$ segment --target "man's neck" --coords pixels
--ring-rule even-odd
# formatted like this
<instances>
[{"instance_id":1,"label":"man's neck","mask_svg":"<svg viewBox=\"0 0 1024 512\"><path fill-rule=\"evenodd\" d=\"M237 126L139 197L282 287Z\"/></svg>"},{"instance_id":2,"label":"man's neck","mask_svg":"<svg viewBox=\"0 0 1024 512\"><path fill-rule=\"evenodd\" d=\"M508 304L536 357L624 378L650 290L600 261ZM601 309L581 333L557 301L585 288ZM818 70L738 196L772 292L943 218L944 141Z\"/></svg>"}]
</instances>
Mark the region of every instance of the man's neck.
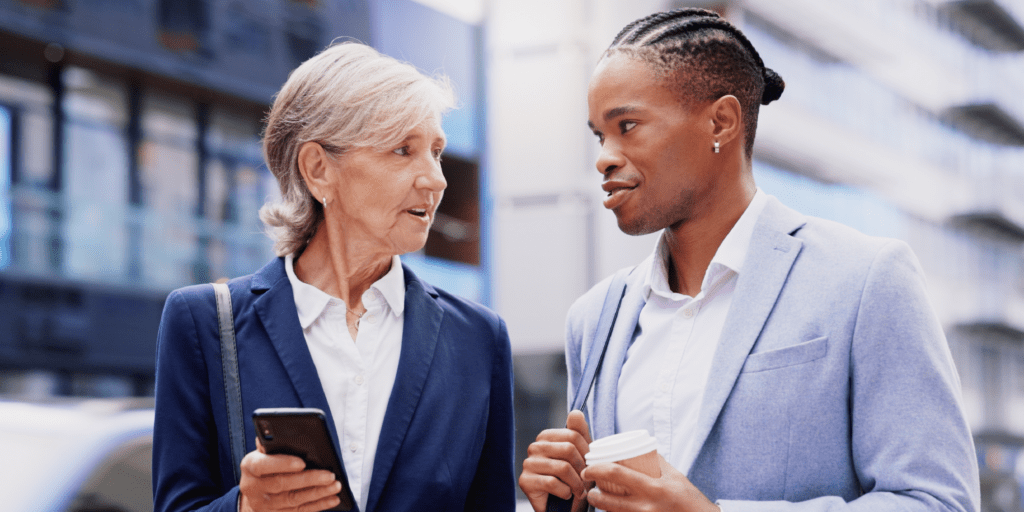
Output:
<instances>
[{"instance_id":1,"label":"man's neck","mask_svg":"<svg viewBox=\"0 0 1024 512\"><path fill-rule=\"evenodd\" d=\"M669 259L667 266L669 285L672 291L693 297L700 293L705 273L721 244L747 208L756 192L756 187L749 190L740 190L732 199L719 202L708 215L686 221L666 229L665 239L669 252Z\"/></svg>"}]
</instances>

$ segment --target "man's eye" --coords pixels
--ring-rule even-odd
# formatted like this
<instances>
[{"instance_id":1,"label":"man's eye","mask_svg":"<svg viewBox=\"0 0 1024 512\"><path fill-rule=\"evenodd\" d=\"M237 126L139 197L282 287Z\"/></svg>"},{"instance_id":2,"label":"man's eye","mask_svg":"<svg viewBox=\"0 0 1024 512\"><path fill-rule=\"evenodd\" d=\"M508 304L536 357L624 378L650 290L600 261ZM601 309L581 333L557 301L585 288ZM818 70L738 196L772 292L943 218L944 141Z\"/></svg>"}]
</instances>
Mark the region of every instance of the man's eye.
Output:
<instances>
[{"instance_id":1,"label":"man's eye","mask_svg":"<svg viewBox=\"0 0 1024 512\"><path fill-rule=\"evenodd\" d=\"M409 146L403 146L392 151L401 156L407 156L410 154L410 150Z\"/></svg>"},{"instance_id":2,"label":"man's eye","mask_svg":"<svg viewBox=\"0 0 1024 512\"><path fill-rule=\"evenodd\" d=\"M621 132L624 134L633 128L637 125L637 123L633 121L623 121L620 125Z\"/></svg>"},{"instance_id":3,"label":"man's eye","mask_svg":"<svg viewBox=\"0 0 1024 512\"><path fill-rule=\"evenodd\" d=\"M441 149L434 149L432 153L433 153L433 157L437 160L440 160L442 155L443 150Z\"/></svg>"}]
</instances>

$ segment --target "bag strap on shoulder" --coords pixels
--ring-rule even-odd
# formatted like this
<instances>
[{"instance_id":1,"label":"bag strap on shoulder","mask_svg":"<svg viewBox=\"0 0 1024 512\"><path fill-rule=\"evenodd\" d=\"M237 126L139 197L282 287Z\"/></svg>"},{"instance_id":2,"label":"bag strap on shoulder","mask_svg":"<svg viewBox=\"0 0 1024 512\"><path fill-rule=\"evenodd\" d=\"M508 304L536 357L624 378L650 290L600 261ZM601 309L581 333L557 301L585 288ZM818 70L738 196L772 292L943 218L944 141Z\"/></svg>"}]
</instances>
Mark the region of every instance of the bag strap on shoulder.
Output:
<instances>
[{"instance_id":1,"label":"bag strap on shoulder","mask_svg":"<svg viewBox=\"0 0 1024 512\"><path fill-rule=\"evenodd\" d=\"M584 368L570 410L580 409L586 414L586 403L595 382L604 358L610 338L625 291L627 277L634 267L622 269L615 274L611 282L605 298Z\"/></svg>"},{"instance_id":2,"label":"bag strap on shoulder","mask_svg":"<svg viewBox=\"0 0 1024 512\"><path fill-rule=\"evenodd\" d=\"M231 297L227 284L221 283L214 283L221 347L221 358L229 431L229 441L232 454L234 476L236 485L240 480L240 464L245 453L243 419L238 361Z\"/></svg>"},{"instance_id":3,"label":"bag strap on shoulder","mask_svg":"<svg viewBox=\"0 0 1024 512\"><path fill-rule=\"evenodd\" d=\"M595 382L604 358L610 338L625 291L627 276L635 267L621 269L613 277L605 298L580 380L570 407L570 411L578 409L589 416L586 406L587 400ZM545 512L570 512L573 508L573 498L566 500L554 495L549 494Z\"/></svg>"}]
</instances>

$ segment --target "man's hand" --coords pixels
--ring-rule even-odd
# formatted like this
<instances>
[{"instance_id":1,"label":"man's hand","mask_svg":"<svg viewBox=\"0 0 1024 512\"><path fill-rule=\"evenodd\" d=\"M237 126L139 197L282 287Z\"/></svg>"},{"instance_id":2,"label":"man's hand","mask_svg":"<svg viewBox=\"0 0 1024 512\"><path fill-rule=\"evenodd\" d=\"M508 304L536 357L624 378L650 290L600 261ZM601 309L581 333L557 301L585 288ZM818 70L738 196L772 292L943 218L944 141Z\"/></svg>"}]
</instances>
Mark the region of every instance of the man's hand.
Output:
<instances>
[{"instance_id":1,"label":"man's hand","mask_svg":"<svg viewBox=\"0 0 1024 512\"><path fill-rule=\"evenodd\" d=\"M316 512L336 506L341 501L336 495L341 489L341 483L337 481L333 472L322 470L305 470L305 464L302 459L288 455L267 455L257 437L258 450L248 453L241 461L240 508L241 512L262 512L279 511Z\"/></svg>"},{"instance_id":2,"label":"man's hand","mask_svg":"<svg viewBox=\"0 0 1024 512\"><path fill-rule=\"evenodd\" d=\"M579 410L568 413L567 428L543 430L528 448L528 457L524 462L519 484L536 512L545 512L549 493L564 499L575 496L580 504L586 497L587 486L580 474L586 465L584 457L589 451L589 445L591 438L584 415Z\"/></svg>"},{"instance_id":3,"label":"man's hand","mask_svg":"<svg viewBox=\"0 0 1024 512\"><path fill-rule=\"evenodd\" d=\"M659 454L659 461L662 473L661 478L654 478L616 463L600 463L587 468L581 473L586 482L595 482L597 487L589 491L587 495L590 505L608 512L636 512L656 510L663 511L694 512L719 512L719 508L706 497L680 472L674 468ZM625 490L625 494L613 494L601 490L603 485L606 489L609 484L614 484Z\"/></svg>"}]
</instances>

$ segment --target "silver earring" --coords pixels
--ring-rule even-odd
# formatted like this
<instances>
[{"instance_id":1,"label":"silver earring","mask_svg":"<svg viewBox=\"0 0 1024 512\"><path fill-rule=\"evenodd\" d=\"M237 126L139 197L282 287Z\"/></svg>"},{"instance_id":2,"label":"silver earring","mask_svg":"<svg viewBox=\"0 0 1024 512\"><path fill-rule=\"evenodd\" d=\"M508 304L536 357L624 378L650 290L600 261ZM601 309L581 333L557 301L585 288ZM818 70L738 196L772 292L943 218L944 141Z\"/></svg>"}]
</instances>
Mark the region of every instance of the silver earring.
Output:
<instances>
[{"instance_id":1,"label":"silver earring","mask_svg":"<svg viewBox=\"0 0 1024 512\"><path fill-rule=\"evenodd\" d=\"M714 153L718 154L719 152L720 154L720 145L719 141L716 140L714 143Z\"/></svg>"},{"instance_id":2,"label":"silver earring","mask_svg":"<svg viewBox=\"0 0 1024 512\"><path fill-rule=\"evenodd\" d=\"M326 209L327 207L327 201L325 196L322 200L323 207ZM716 151L717 153L717 150Z\"/></svg>"}]
</instances>

